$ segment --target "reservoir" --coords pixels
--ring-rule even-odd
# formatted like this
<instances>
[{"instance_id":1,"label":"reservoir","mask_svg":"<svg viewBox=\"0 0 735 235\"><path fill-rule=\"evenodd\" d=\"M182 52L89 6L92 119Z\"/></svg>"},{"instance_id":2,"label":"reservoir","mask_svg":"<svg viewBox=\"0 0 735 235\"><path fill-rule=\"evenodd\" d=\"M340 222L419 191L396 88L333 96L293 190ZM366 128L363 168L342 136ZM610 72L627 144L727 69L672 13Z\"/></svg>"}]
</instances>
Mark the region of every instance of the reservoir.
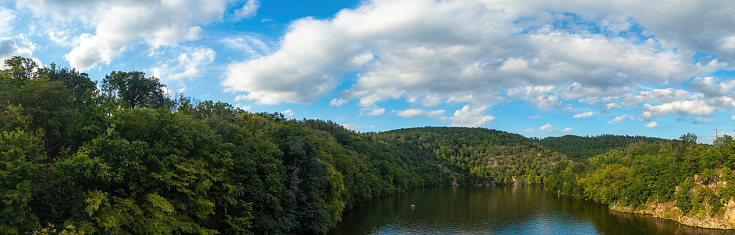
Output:
<instances>
[{"instance_id":1,"label":"reservoir","mask_svg":"<svg viewBox=\"0 0 735 235\"><path fill-rule=\"evenodd\" d=\"M686 226L673 221L655 218L648 216L610 211L607 206L559 195L545 191L540 187L459 187L445 186L416 189L408 192L377 199L363 206L344 213L342 222L328 234L554 234L735 234L733 230L704 229Z\"/></svg>"}]
</instances>

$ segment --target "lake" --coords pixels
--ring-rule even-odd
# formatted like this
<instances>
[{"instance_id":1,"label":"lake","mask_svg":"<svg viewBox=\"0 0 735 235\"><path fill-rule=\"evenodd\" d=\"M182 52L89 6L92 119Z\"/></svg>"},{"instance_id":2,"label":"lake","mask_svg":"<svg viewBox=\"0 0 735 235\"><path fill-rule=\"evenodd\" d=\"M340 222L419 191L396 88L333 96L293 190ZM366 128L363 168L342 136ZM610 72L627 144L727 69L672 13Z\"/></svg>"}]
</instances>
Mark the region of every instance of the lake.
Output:
<instances>
[{"instance_id":1,"label":"lake","mask_svg":"<svg viewBox=\"0 0 735 235\"><path fill-rule=\"evenodd\" d=\"M416 189L408 192L378 199L364 206L344 213L342 222L328 234L489 234L712 234L735 234L735 231L697 228L687 226L668 220L654 218L650 216L630 214L610 211L607 206L546 192L540 187L456 187L447 186ZM415 204L415 209L410 208L410 204Z\"/></svg>"}]
</instances>

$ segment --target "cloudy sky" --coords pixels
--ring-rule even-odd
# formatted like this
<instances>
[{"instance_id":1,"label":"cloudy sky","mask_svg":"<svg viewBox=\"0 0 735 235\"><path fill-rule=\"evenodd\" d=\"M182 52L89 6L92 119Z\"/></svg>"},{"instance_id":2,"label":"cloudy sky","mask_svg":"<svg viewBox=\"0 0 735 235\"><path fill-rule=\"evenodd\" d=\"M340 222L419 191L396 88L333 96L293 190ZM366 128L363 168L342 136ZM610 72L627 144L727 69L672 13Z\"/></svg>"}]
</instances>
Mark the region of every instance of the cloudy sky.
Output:
<instances>
[{"instance_id":1,"label":"cloudy sky","mask_svg":"<svg viewBox=\"0 0 735 235\"><path fill-rule=\"evenodd\" d=\"M420 126L463 126L492 128L536 137L574 135L622 134L677 138L684 133L696 133L702 141L710 141L716 129L732 132L735 127L735 85L733 69L735 62L735 1L725 0L598 1L588 0L334 0L292 1L286 0L74 0L0 1L0 59L15 55L34 58L46 65L51 63L84 71L97 81L113 70L143 71L162 80L171 92L180 92L194 99L224 101L253 112L282 112L290 118L314 118L332 120L361 132Z\"/></svg>"}]
</instances>

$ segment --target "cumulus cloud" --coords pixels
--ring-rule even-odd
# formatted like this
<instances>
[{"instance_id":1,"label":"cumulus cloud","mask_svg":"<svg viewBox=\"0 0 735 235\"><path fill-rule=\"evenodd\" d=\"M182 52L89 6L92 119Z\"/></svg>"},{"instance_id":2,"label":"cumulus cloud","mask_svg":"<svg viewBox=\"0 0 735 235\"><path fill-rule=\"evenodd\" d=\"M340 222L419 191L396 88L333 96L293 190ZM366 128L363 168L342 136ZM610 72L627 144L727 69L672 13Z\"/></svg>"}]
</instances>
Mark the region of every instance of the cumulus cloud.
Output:
<instances>
[{"instance_id":1,"label":"cumulus cloud","mask_svg":"<svg viewBox=\"0 0 735 235\"><path fill-rule=\"evenodd\" d=\"M543 110L554 109L563 109L564 107L558 97L549 94L556 88L553 86L537 86L533 87L526 87L522 89L516 88L512 88L507 91L508 96L521 98Z\"/></svg>"},{"instance_id":2,"label":"cumulus cloud","mask_svg":"<svg viewBox=\"0 0 735 235\"><path fill-rule=\"evenodd\" d=\"M0 38L0 62L13 56L17 56L32 57L33 53L37 46L36 44L32 42L24 34L20 34L10 38Z\"/></svg>"},{"instance_id":3,"label":"cumulus cloud","mask_svg":"<svg viewBox=\"0 0 735 235\"><path fill-rule=\"evenodd\" d=\"M342 124L343 127L347 129L354 130L370 128L374 128L376 126L372 125L368 126L363 126L355 124Z\"/></svg>"},{"instance_id":4,"label":"cumulus cloud","mask_svg":"<svg viewBox=\"0 0 735 235\"><path fill-rule=\"evenodd\" d=\"M17 48L15 41L7 39L5 40L0 40L0 59L6 59L14 55L15 52Z\"/></svg>"},{"instance_id":5,"label":"cumulus cloud","mask_svg":"<svg viewBox=\"0 0 735 235\"><path fill-rule=\"evenodd\" d=\"M445 110L440 110L428 111L421 109L408 109L406 110L393 110L394 113L399 116L404 117L420 117L429 118L438 116L444 114Z\"/></svg>"},{"instance_id":6,"label":"cumulus cloud","mask_svg":"<svg viewBox=\"0 0 735 235\"><path fill-rule=\"evenodd\" d=\"M658 127L658 123L654 121L655 122L651 122L645 125L646 128L653 128Z\"/></svg>"},{"instance_id":7,"label":"cumulus cloud","mask_svg":"<svg viewBox=\"0 0 735 235\"><path fill-rule=\"evenodd\" d=\"M711 116L712 114L717 108L709 105L706 102L694 100L694 101L689 100L685 101L676 101L659 105L652 105L647 103L642 106L641 111L641 116L647 120L656 117L669 114L687 115L702 116Z\"/></svg>"},{"instance_id":8,"label":"cumulus cloud","mask_svg":"<svg viewBox=\"0 0 735 235\"><path fill-rule=\"evenodd\" d=\"M260 5L259 1L257 0L248 0L242 7L236 10L235 11L232 16L227 20L231 21L238 21L249 18L255 16Z\"/></svg>"},{"instance_id":9,"label":"cumulus cloud","mask_svg":"<svg viewBox=\"0 0 735 235\"><path fill-rule=\"evenodd\" d=\"M724 96L733 95L733 89L735 89L735 80L724 81L720 82L719 79L711 77L698 77L693 79L689 85L689 87L695 90L702 92L705 96L710 97L717 97Z\"/></svg>"},{"instance_id":10,"label":"cumulus cloud","mask_svg":"<svg viewBox=\"0 0 735 235\"><path fill-rule=\"evenodd\" d=\"M426 107L439 105L443 102L443 98L438 97L429 95L428 96L422 97L408 97L407 100L412 103L417 103L422 105Z\"/></svg>"},{"instance_id":11,"label":"cumulus cloud","mask_svg":"<svg viewBox=\"0 0 735 235\"><path fill-rule=\"evenodd\" d=\"M589 117L595 115L595 113L593 112L584 112L586 113L582 113L574 115L573 118L584 118Z\"/></svg>"},{"instance_id":12,"label":"cumulus cloud","mask_svg":"<svg viewBox=\"0 0 735 235\"><path fill-rule=\"evenodd\" d=\"M339 98L335 98L330 101L330 106L336 106L338 107L342 105L347 103L349 101L346 99Z\"/></svg>"},{"instance_id":13,"label":"cumulus cloud","mask_svg":"<svg viewBox=\"0 0 735 235\"><path fill-rule=\"evenodd\" d=\"M470 105L466 105L461 109L455 111L453 116L449 117L443 117L442 120L450 121L450 125L454 127L476 127L484 125L494 120L494 117L485 114L485 107L471 108Z\"/></svg>"},{"instance_id":14,"label":"cumulus cloud","mask_svg":"<svg viewBox=\"0 0 735 235\"><path fill-rule=\"evenodd\" d=\"M632 119L633 119L633 117L626 114L623 115L615 117L613 120L607 122L608 125L616 125L623 121L623 120Z\"/></svg>"},{"instance_id":15,"label":"cumulus cloud","mask_svg":"<svg viewBox=\"0 0 735 235\"><path fill-rule=\"evenodd\" d=\"M561 131L563 132L568 132L573 130L575 128L566 128Z\"/></svg>"},{"instance_id":16,"label":"cumulus cloud","mask_svg":"<svg viewBox=\"0 0 735 235\"><path fill-rule=\"evenodd\" d=\"M499 1L491 3L476 1L428 1L406 0L394 1L374 0L363 2L357 9L344 9L330 19L303 18L292 23L272 54L231 64L223 84L231 91L247 93L247 97L261 103L308 103L336 88L335 84L347 73L358 72L356 83L346 91L351 97L359 99L359 106L368 107L378 102L390 99L406 99L410 102L421 101L418 97L432 97L421 104L431 106L442 100L449 102L466 102L487 107L497 100L489 98L502 94L525 100L543 109L565 109L560 97L567 99L581 98L585 102L594 102L588 96L610 96L619 95L643 83L666 83L670 81L683 81L692 76L723 66L715 60L693 62L691 51L668 47L656 39L641 41L638 36L624 37L593 33L593 30L572 30L576 27L598 27L615 31L628 30L631 24L629 18L618 15L631 10L627 4L554 1L530 4L523 1ZM610 18L562 17L556 10L588 16L594 11ZM574 25L569 28L557 28L556 23ZM566 84L573 84L565 91L561 89Z\"/></svg>"},{"instance_id":17,"label":"cumulus cloud","mask_svg":"<svg viewBox=\"0 0 735 235\"><path fill-rule=\"evenodd\" d=\"M121 1L108 0L96 1L78 1L45 0L32 2L20 1L16 5L32 10L38 18L49 16L57 21L68 22L82 22L86 27L94 28L94 34L88 36L83 34L77 37L78 43L65 57L73 68L86 70L100 63L110 63L112 59L125 51L138 39L142 39L150 48L155 49L161 46L175 45L179 42L198 39L202 32L200 25L204 25L218 21L223 17L228 5L228 0L160 1L149 1L143 0ZM192 14L181 14L188 11Z\"/></svg>"},{"instance_id":18,"label":"cumulus cloud","mask_svg":"<svg viewBox=\"0 0 735 235\"><path fill-rule=\"evenodd\" d=\"M636 106L637 104L645 102L666 103L678 101L686 99L695 98L699 97L698 94L690 92L685 90L670 88L664 89L656 89L648 91L643 91L637 94L625 94L621 99L624 105L630 107Z\"/></svg>"},{"instance_id":19,"label":"cumulus cloud","mask_svg":"<svg viewBox=\"0 0 735 235\"><path fill-rule=\"evenodd\" d=\"M209 48L202 46L195 48L186 48L184 52L180 53L177 58L161 63L157 66L150 68L151 74L163 80L174 81L179 81L183 79L189 79L199 77L207 65L211 64L215 58L215 51Z\"/></svg>"},{"instance_id":20,"label":"cumulus cloud","mask_svg":"<svg viewBox=\"0 0 735 235\"><path fill-rule=\"evenodd\" d=\"M16 16L13 11L0 6L0 37L7 35L9 35L11 31L12 33L13 27L11 23L15 20Z\"/></svg>"},{"instance_id":21,"label":"cumulus cloud","mask_svg":"<svg viewBox=\"0 0 735 235\"><path fill-rule=\"evenodd\" d=\"M617 108L621 108L622 106L616 103L607 103L609 104L605 104L601 109L601 110L606 111L607 111Z\"/></svg>"},{"instance_id":22,"label":"cumulus cloud","mask_svg":"<svg viewBox=\"0 0 735 235\"><path fill-rule=\"evenodd\" d=\"M540 127L539 130L544 131L551 132L559 130L555 128L549 123L548 123L545 125Z\"/></svg>"},{"instance_id":23,"label":"cumulus cloud","mask_svg":"<svg viewBox=\"0 0 735 235\"><path fill-rule=\"evenodd\" d=\"M385 109L383 108L373 108L372 110L365 113L366 115L371 116L377 116L381 115L385 113Z\"/></svg>"},{"instance_id":24,"label":"cumulus cloud","mask_svg":"<svg viewBox=\"0 0 735 235\"><path fill-rule=\"evenodd\" d=\"M247 105L240 103L239 103L235 105L238 108L243 109L241 110L247 111L251 110L252 106L251 105Z\"/></svg>"},{"instance_id":25,"label":"cumulus cloud","mask_svg":"<svg viewBox=\"0 0 735 235\"><path fill-rule=\"evenodd\" d=\"M290 109L288 109L281 112L284 115L289 117L295 115L294 111Z\"/></svg>"}]
</instances>

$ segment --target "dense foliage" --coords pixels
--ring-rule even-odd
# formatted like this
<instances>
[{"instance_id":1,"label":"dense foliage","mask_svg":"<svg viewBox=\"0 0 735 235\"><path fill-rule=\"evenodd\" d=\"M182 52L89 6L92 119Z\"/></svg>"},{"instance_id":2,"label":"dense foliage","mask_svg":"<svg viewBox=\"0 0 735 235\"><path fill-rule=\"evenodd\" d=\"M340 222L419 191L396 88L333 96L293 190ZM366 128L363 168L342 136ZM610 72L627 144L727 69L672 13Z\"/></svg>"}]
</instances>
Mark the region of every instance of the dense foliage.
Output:
<instances>
[{"instance_id":1,"label":"dense foliage","mask_svg":"<svg viewBox=\"0 0 735 235\"><path fill-rule=\"evenodd\" d=\"M287 120L281 114L248 113L221 102L197 101L181 97L174 99L163 92L165 86L156 79L139 72L111 72L99 87L85 74L74 70L40 67L29 59L14 56L0 73L0 182L0 234L38 233L137 234L249 234L324 233L340 221L344 210L364 204L373 198L428 185L448 184L451 177L430 159L411 154L392 144L376 133L358 134L332 122L316 120Z\"/></svg>"},{"instance_id":2,"label":"dense foliage","mask_svg":"<svg viewBox=\"0 0 735 235\"><path fill-rule=\"evenodd\" d=\"M677 141L664 141L653 143L638 142L621 149L616 149L597 156L577 160L560 162L554 166L545 181L545 187L550 190L607 204L643 209L648 202L674 202L680 212L698 214L700 218L706 214L713 216L722 212L723 205L729 202L735 192L735 175L732 170L735 165L735 143L732 137L724 135L717 138L714 145L697 144L695 134L685 134Z\"/></svg>"},{"instance_id":3,"label":"dense foliage","mask_svg":"<svg viewBox=\"0 0 735 235\"><path fill-rule=\"evenodd\" d=\"M585 137L569 135L558 137L549 137L539 140L538 143L549 149L563 154L572 158L576 158L594 156L602 154L617 148L625 148L631 144L640 142L649 143L655 143L665 141L664 139L640 136L627 136L611 135L589 136Z\"/></svg>"}]
</instances>

